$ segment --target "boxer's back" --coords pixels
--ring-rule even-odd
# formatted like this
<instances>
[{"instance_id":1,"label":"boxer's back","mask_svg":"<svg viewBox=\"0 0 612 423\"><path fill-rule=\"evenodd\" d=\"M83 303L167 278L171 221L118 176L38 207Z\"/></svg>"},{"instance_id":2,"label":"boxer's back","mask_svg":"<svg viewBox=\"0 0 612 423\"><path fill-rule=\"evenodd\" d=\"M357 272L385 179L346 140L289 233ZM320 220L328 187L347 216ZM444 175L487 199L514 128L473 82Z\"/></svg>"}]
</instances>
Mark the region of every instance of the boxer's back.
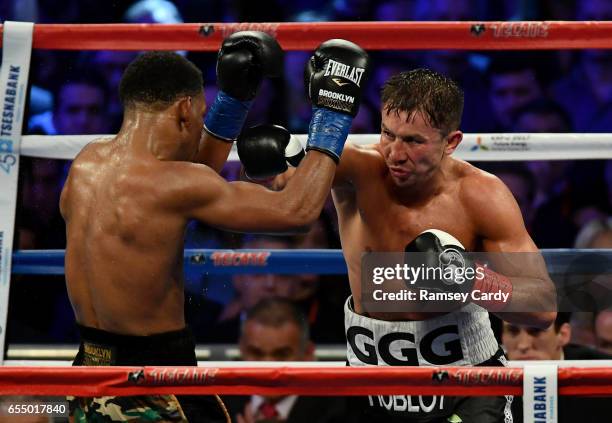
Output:
<instances>
[{"instance_id":1,"label":"boxer's back","mask_svg":"<svg viewBox=\"0 0 612 423\"><path fill-rule=\"evenodd\" d=\"M138 154L125 143L114 140L93 143L86 147L74 162L62 194L61 206L67 227L66 271L68 292L79 324L119 333L141 335L183 328L182 243L186 219L166 206L173 175L166 174L167 164L150 157Z\"/></svg>"}]
</instances>

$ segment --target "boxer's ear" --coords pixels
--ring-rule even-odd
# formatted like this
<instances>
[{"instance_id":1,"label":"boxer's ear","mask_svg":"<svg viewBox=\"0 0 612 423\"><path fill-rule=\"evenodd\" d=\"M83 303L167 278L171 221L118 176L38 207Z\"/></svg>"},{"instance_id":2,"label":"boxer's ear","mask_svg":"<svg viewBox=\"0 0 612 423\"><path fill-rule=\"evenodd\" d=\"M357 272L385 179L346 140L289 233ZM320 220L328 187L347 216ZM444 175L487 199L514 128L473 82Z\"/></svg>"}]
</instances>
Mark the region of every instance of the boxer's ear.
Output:
<instances>
[{"instance_id":1,"label":"boxer's ear","mask_svg":"<svg viewBox=\"0 0 612 423\"><path fill-rule=\"evenodd\" d=\"M446 155L450 155L454 152L457 147L461 142L463 138L463 133L458 130L449 133L446 137L446 145L444 151Z\"/></svg>"},{"instance_id":2,"label":"boxer's ear","mask_svg":"<svg viewBox=\"0 0 612 423\"><path fill-rule=\"evenodd\" d=\"M178 99L174 105L176 108L176 114L181 126L189 126L191 123L191 116L193 113L192 109L193 103L192 105L193 100L191 96L181 97L183 98Z\"/></svg>"}]
</instances>

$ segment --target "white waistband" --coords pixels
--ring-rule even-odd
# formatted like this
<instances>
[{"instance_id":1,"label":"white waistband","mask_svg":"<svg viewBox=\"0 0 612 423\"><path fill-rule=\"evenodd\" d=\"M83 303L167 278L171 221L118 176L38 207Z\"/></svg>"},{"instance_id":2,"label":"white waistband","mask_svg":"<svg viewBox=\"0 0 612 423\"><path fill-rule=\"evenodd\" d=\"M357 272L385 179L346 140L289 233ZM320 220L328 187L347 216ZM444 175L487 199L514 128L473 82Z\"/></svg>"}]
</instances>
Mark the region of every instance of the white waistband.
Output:
<instances>
[{"instance_id":1,"label":"white waistband","mask_svg":"<svg viewBox=\"0 0 612 423\"><path fill-rule=\"evenodd\" d=\"M378 365L407 365L411 366L426 365L472 365L479 364L491 358L497 351L499 347L491 328L488 313L484 308L470 303L459 311L422 321L386 321L374 319L354 313L350 296L344 306L348 361L351 366Z\"/></svg>"}]
</instances>

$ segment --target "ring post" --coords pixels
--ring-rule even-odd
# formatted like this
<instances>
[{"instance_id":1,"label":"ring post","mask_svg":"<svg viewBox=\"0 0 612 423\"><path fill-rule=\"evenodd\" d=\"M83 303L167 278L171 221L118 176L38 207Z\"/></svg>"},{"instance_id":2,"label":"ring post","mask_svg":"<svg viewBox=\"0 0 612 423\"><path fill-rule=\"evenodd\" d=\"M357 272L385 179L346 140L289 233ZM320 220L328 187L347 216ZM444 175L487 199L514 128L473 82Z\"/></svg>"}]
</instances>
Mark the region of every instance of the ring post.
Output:
<instances>
[{"instance_id":1,"label":"ring post","mask_svg":"<svg viewBox=\"0 0 612 423\"><path fill-rule=\"evenodd\" d=\"M0 105L1 109L0 142L0 353L0 365L4 359L4 351L11 271L12 246L14 235L14 226L16 207L20 149L24 111L26 104L29 71L32 45L33 23L6 21L3 28L2 63L0 70Z\"/></svg>"}]
</instances>

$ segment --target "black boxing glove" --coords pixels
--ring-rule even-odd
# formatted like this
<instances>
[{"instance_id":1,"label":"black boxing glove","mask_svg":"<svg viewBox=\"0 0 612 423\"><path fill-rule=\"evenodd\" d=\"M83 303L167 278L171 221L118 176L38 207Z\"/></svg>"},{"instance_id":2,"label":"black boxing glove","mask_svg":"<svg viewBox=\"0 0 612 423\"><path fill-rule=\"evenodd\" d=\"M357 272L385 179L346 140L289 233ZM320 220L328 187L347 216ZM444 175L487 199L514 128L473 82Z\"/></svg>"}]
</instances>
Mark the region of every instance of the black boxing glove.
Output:
<instances>
[{"instance_id":1,"label":"black boxing glove","mask_svg":"<svg viewBox=\"0 0 612 423\"><path fill-rule=\"evenodd\" d=\"M233 34L225 39L219 51L216 68L217 84L221 90L238 100L243 101L253 100L264 77L278 77L282 75L284 54L276 39L263 32L255 31L241 31Z\"/></svg>"},{"instance_id":2,"label":"black boxing glove","mask_svg":"<svg viewBox=\"0 0 612 423\"><path fill-rule=\"evenodd\" d=\"M241 130L249 110L264 77L277 77L281 75L283 67L283 52L280 46L274 38L265 33L256 31L241 31L233 34L225 39L218 54L216 69L217 83L220 89L206 116L204 126L207 132L220 139L232 142L236 139Z\"/></svg>"},{"instance_id":3,"label":"black boxing glove","mask_svg":"<svg viewBox=\"0 0 612 423\"><path fill-rule=\"evenodd\" d=\"M313 149L326 153L338 164L353 118L358 112L362 91L369 69L369 59L367 53L357 45L346 40L334 39L322 43L317 49L306 65L305 74L306 89L313 106L313 115L310 123L307 150Z\"/></svg>"},{"instance_id":4,"label":"black boxing glove","mask_svg":"<svg viewBox=\"0 0 612 423\"><path fill-rule=\"evenodd\" d=\"M305 154L300 142L283 127L276 125L258 125L245 130L239 137L237 141L237 148L239 157L244 167L247 177L256 180L264 180L285 172L289 166L297 167Z\"/></svg>"},{"instance_id":5,"label":"black boxing glove","mask_svg":"<svg viewBox=\"0 0 612 423\"><path fill-rule=\"evenodd\" d=\"M324 107L339 112L345 113L355 117L358 112L363 87L369 72L369 58L367 53L359 46L349 41L338 39L332 39L321 44L307 63L305 71L305 79L308 95L314 107Z\"/></svg>"},{"instance_id":6,"label":"black boxing glove","mask_svg":"<svg viewBox=\"0 0 612 423\"><path fill-rule=\"evenodd\" d=\"M405 247L405 253L428 253L420 256L415 263L408 254L405 259L413 268L423 264L425 268L440 269L434 277L426 277L414 282L414 287L436 292L468 293L467 301L480 305L490 311L501 311L508 305L512 296L513 285L510 279L469 258L463 245L451 235L443 231L435 229L430 229L423 232ZM497 300L490 294L502 293L505 299Z\"/></svg>"}]
</instances>

